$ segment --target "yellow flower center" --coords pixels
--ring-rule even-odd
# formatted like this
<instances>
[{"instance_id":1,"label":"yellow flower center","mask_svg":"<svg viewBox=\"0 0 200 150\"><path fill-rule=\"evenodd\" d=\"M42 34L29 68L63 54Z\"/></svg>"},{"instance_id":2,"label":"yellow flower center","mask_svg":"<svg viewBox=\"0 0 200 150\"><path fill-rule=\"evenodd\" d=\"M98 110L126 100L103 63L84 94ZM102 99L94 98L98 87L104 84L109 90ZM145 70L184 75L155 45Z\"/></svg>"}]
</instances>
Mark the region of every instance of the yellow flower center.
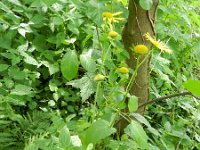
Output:
<instances>
[{"instance_id":1,"label":"yellow flower center","mask_svg":"<svg viewBox=\"0 0 200 150\"><path fill-rule=\"evenodd\" d=\"M136 45L134 48L134 52L140 54L144 54L148 53L148 48L144 45L140 44L142 45Z\"/></svg>"},{"instance_id":2,"label":"yellow flower center","mask_svg":"<svg viewBox=\"0 0 200 150\"><path fill-rule=\"evenodd\" d=\"M105 12L101 15L104 17L109 19L113 18L113 14L109 12Z\"/></svg>"}]
</instances>

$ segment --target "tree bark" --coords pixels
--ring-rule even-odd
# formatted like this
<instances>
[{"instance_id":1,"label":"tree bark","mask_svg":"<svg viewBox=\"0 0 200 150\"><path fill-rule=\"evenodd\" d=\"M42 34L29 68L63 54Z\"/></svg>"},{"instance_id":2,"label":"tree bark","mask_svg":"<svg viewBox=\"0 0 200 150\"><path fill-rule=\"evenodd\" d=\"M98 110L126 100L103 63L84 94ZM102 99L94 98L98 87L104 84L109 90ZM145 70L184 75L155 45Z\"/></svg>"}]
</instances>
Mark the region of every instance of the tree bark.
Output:
<instances>
[{"instance_id":1,"label":"tree bark","mask_svg":"<svg viewBox=\"0 0 200 150\"><path fill-rule=\"evenodd\" d=\"M138 0L129 0L129 7L128 5L129 13L128 20L124 28L122 33L122 37L125 49L129 52L130 59L127 60L127 64L134 70L135 68L138 55L135 55L130 48L133 45L142 44L146 45L150 50L152 46L151 42L146 41L143 35L148 32L151 36L155 36L154 27L155 15L159 0L153 0L153 5L150 10L145 10L139 5ZM142 64L137 73L137 74L136 78L131 88L130 93L131 94L137 96L139 99L139 105L143 103L147 102L149 95L149 68L150 56L149 56L146 61ZM121 132L125 128L127 124L126 120L122 119L118 125L118 129L120 128ZM145 107L141 107L138 109L138 113L143 114L145 110ZM144 60L144 55L140 60L141 62L143 58ZM127 111L128 109L124 110Z\"/></svg>"}]
</instances>

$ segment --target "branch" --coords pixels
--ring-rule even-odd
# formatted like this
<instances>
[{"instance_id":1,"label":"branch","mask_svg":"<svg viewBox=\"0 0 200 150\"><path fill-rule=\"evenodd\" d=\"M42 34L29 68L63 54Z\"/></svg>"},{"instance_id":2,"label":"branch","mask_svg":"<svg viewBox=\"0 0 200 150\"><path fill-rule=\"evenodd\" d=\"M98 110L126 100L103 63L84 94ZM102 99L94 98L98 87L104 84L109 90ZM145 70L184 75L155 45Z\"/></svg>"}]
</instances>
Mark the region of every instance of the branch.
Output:
<instances>
[{"instance_id":1,"label":"branch","mask_svg":"<svg viewBox=\"0 0 200 150\"><path fill-rule=\"evenodd\" d=\"M138 106L138 108L140 108L146 106L146 105L156 103L156 102L165 100L171 98L181 96L190 95L198 99L200 99L200 98L195 96L190 92L186 91L187 92L184 92L173 94L170 95L157 98L154 99L141 104L141 105Z\"/></svg>"}]
</instances>

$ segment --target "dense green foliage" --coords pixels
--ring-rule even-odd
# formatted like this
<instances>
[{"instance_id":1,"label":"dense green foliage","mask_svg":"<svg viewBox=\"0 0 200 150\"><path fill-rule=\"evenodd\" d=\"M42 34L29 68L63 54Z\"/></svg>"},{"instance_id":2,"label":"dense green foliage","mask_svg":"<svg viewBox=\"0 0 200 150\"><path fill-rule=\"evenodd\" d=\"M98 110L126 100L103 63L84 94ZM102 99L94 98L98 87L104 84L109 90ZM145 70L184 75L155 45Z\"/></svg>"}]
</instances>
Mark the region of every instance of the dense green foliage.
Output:
<instances>
[{"instance_id":1,"label":"dense green foliage","mask_svg":"<svg viewBox=\"0 0 200 150\"><path fill-rule=\"evenodd\" d=\"M199 82L200 76L200 15L200 2L182 0L178 1L172 0L161 0L157 13L156 28L157 38L165 42L173 50L173 54L165 54L154 48L151 61L151 76L150 99L182 91L186 89L192 92L196 97L187 96L183 97L177 97L148 106L144 117L133 112L137 111L138 103L136 96L128 94L124 89L125 85L129 84L129 74L119 70L120 67L127 67L124 60L129 57L123 46L120 34L126 21L121 19L116 22L110 22L102 17L102 12L115 12L124 11L114 18L127 18L128 14L127 7L127 0L0 0L0 7L0 98L0 149L27 150L62 150L66 149L74 150L109 149L113 150L136 149L164 149L168 150L189 149L200 149L200 102L197 98L200 94ZM122 138L118 137L114 125L121 116L127 119L131 116L137 118L128 125ZM120 111L125 107L124 100L127 96L129 100L129 115ZM139 2L143 8L149 9L151 5L151 0L146 3L142 0ZM119 33L114 36L109 36L110 29ZM130 74L136 71L129 68Z\"/></svg>"}]
</instances>

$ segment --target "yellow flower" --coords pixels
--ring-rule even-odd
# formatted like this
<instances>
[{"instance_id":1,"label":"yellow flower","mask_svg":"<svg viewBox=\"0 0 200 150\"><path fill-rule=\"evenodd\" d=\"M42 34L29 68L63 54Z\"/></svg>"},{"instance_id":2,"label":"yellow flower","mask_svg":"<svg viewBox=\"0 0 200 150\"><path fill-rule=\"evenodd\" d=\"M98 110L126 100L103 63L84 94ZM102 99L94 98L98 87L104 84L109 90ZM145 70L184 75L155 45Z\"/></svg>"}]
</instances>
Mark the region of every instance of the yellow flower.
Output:
<instances>
[{"instance_id":1,"label":"yellow flower","mask_svg":"<svg viewBox=\"0 0 200 150\"><path fill-rule=\"evenodd\" d=\"M125 74L129 72L128 68L124 67L122 67L118 69L120 73L121 73Z\"/></svg>"},{"instance_id":2,"label":"yellow flower","mask_svg":"<svg viewBox=\"0 0 200 150\"><path fill-rule=\"evenodd\" d=\"M105 12L102 14L103 18L111 19L113 16L113 14L109 12Z\"/></svg>"},{"instance_id":3,"label":"yellow flower","mask_svg":"<svg viewBox=\"0 0 200 150\"><path fill-rule=\"evenodd\" d=\"M109 12L103 12L103 15L102 13L103 20L107 20L111 22L118 22L122 20L124 20L124 18L116 17L117 16L121 14L122 14L121 10L120 12L113 13Z\"/></svg>"},{"instance_id":4,"label":"yellow flower","mask_svg":"<svg viewBox=\"0 0 200 150\"><path fill-rule=\"evenodd\" d=\"M154 39L156 38L151 37L149 33L145 33L147 34L144 34L144 37L148 40L156 47L162 51L160 52L172 53L172 50L171 49L167 47L168 46L161 41L159 40Z\"/></svg>"},{"instance_id":5,"label":"yellow flower","mask_svg":"<svg viewBox=\"0 0 200 150\"><path fill-rule=\"evenodd\" d=\"M139 44L141 45L136 45L133 50L135 51L133 52L140 54L144 54L148 53L149 50L148 49L145 45Z\"/></svg>"},{"instance_id":6,"label":"yellow flower","mask_svg":"<svg viewBox=\"0 0 200 150\"><path fill-rule=\"evenodd\" d=\"M95 81L103 81L105 78L105 76L101 74L97 74L94 78Z\"/></svg>"},{"instance_id":7,"label":"yellow flower","mask_svg":"<svg viewBox=\"0 0 200 150\"><path fill-rule=\"evenodd\" d=\"M113 38L119 35L118 34L118 33L114 31L110 31L108 34L109 36Z\"/></svg>"}]
</instances>

